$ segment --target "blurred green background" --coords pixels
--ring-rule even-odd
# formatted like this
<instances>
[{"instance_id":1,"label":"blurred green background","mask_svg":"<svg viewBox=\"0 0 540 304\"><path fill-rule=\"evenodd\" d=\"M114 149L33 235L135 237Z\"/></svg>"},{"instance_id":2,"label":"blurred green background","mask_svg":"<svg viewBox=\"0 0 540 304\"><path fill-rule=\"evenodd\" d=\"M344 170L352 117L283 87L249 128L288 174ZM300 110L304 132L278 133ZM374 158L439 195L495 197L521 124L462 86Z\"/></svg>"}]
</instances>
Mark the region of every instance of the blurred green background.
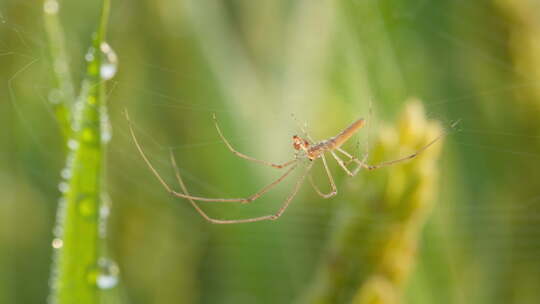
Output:
<instances>
[{"instance_id":1,"label":"blurred green background","mask_svg":"<svg viewBox=\"0 0 540 304\"><path fill-rule=\"evenodd\" d=\"M108 146L105 188L112 204L107 243L110 254L121 270L112 303L427 303L540 303L540 204L540 2L507 0L487 1L366 0L320 1L179 0L139 1L114 0L112 6L107 40L119 57L119 73L106 85L113 138ZM61 133L48 100L53 81L40 1L0 0L0 194L0 303L44 303L47 296L59 181L66 154ZM358 117L368 117L370 100L374 109L369 126L346 147L358 156L369 142L374 160L392 159L412 151L438 128L423 120L438 121L442 129L461 118L460 126L444 138L444 144L411 163L349 177L330 160L339 192L333 199L322 200L306 184L279 221L237 225L213 225L204 221L186 201L170 197L144 164L130 138L122 109L129 110L144 148L166 180L175 183L168 157L168 148L172 148L191 193L212 197L237 197L252 194L279 174L273 169L249 163L232 155L218 138L211 119L215 112L226 135L238 149L257 158L278 162L292 157L291 136L301 131L291 114L308 123L309 132L316 140L332 136ZM61 14L73 78L78 85L84 74L84 57L98 20L100 1L61 1ZM250 205L201 203L213 217L233 219L257 216L275 212L298 178L298 174ZM421 99L426 116L407 113L412 96ZM313 177L326 190L323 170L317 165ZM385 134L401 134L395 144L385 144ZM379 297L366 296L373 285ZM387 231L407 231L406 236L397 236ZM410 132L412 143L405 141Z\"/></svg>"}]
</instances>

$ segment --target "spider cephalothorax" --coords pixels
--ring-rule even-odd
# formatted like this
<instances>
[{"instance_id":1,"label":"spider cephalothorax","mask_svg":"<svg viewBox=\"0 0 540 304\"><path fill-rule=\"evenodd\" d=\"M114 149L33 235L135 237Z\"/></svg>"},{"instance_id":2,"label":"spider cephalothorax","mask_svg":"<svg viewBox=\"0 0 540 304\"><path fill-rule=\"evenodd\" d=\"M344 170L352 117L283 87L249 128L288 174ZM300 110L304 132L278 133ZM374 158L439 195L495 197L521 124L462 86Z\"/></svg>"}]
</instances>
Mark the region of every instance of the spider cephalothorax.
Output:
<instances>
[{"instance_id":1,"label":"spider cephalothorax","mask_svg":"<svg viewBox=\"0 0 540 304\"><path fill-rule=\"evenodd\" d=\"M293 139L293 145L294 149L301 153L296 156L305 157L312 161L319 157L323 150L324 150L323 143L312 144L307 140L300 137L294 134Z\"/></svg>"},{"instance_id":2,"label":"spider cephalothorax","mask_svg":"<svg viewBox=\"0 0 540 304\"><path fill-rule=\"evenodd\" d=\"M325 146L325 142L321 142L312 144L307 140L296 135L292 136L293 142L293 146L296 151L300 152L300 154L297 153L297 157L303 158L304 157L312 161L318 158L324 150Z\"/></svg>"},{"instance_id":3,"label":"spider cephalothorax","mask_svg":"<svg viewBox=\"0 0 540 304\"><path fill-rule=\"evenodd\" d=\"M296 135L295 135L292 137L293 141L293 145L294 149L298 151L302 150L306 152L308 151L310 144L307 140L300 137Z\"/></svg>"}]
</instances>

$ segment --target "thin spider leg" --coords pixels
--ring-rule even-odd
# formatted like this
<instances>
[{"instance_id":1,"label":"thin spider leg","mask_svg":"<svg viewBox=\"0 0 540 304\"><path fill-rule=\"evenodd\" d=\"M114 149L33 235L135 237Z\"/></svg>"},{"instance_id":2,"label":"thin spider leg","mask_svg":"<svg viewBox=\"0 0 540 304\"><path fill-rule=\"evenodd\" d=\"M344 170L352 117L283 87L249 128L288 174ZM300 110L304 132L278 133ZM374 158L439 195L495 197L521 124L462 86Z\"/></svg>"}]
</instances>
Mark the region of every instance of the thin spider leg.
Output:
<instances>
[{"instance_id":1,"label":"thin spider leg","mask_svg":"<svg viewBox=\"0 0 540 304\"><path fill-rule=\"evenodd\" d=\"M295 121L297 125L300 129L303 134L304 138L306 138L313 143L315 142L308 133L306 129L307 129L307 123L303 124L305 125L303 126L294 114L291 115Z\"/></svg>"},{"instance_id":2,"label":"thin spider leg","mask_svg":"<svg viewBox=\"0 0 540 304\"><path fill-rule=\"evenodd\" d=\"M282 206L278 211L278 212L271 216L270 220L275 220L279 218L285 211L289 206L293 198L295 197L304 181L306 177L310 171L313 165L312 161L308 166L301 178L298 180L292 192L290 193L288 198L287 198Z\"/></svg>"},{"instance_id":3,"label":"thin spider leg","mask_svg":"<svg viewBox=\"0 0 540 304\"><path fill-rule=\"evenodd\" d=\"M363 161L354 158L354 161L360 166L355 169L353 173L357 173L358 169L362 167L368 170L374 170L383 167L403 162L410 160L416 157L431 146L441 139L447 133L442 133L437 137L427 144L422 147L414 153L404 157L394 160L382 162L378 164L373 165L367 164ZM351 155L345 151L341 149L336 149L340 152L350 157Z\"/></svg>"},{"instance_id":4,"label":"thin spider leg","mask_svg":"<svg viewBox=\"0 0 540 304\"><path fill-rule=\"evenodd\" d=\"M297 166L297 164L294 164L293 166L289 168L286 172L277 179L263 188L258 192L246 198L242 199L241 203L248 203L253 201L257 199L276 185L285 179Z\"/></svg>"},{"instance_id":5,"label":"thin spider leg","mask_svg":"<svg viewBox=\"0 0 540 304\"><path fill-rule=\"evenodd\" d=\"M277 179L271 183L264 187L259 191L252 195L246 198L209 198L183 194L178 192L174 190L166 183L158 172L151 163L147 157L138 141L136 136L131 122L129 118L127 109L125 113L128 121L128 125L130 130L131 135L135 144L143 159L158 180L168 192L175 196L187 199L190 199L198 201L215 202L233 202L248 203L258 198L276 185L287 177L297 166L297 164L295 164L291 167L283 174Z\"/></svg>"},{"instance_id":6,"label":"thin spider leg","mask_svg":"<svg viewBox=\"0 0 540 304\"><path fill-rule=\"evenodd\" d=\"M350 176L354 176L354 175L346 166L342 159L338 156L337 155L334 151L330 151L331 154L338 163L340 167L342 167L345 172Z\"/></svg>"},{"instance_id":7,"label":"thin spider leg","mask_svg":"<svg viewBox=\"0 0 540 304\"><path fill-rule=\"evenodd\" d=\"M188 199L192 205L200 215L208 221L215 224L228 224L249 223L268 220L275 220L281 216L290 204L292 200L296 195L300 187L306 176L309 172L313 164L310 164L301 178L296 184L292 191L289 195L285 202L276 214L262 216L258 217L242 219L232 220L225 220L215 219L210 217L196 204L194 200ZM189 193L181 177L175 160L171 150L170 154L171 162L175 170L175 174L182 190L185 194L189 196Z\"/></svg>"},{"instance_id":8,"label":"thin spider leg","mask_svg":"<svg viewBox=\"0 0 540 304\"><path fill-rule=\"evenodd\" d=\"M193 199L187 199L197 212L206 220L214 224L228 224L247 223L259 221L264 220L269 220L272 216L265 216L245 219L233 220L226 220L216 219L209 216L203 211ZM172 165L174 169L177 180L184 194L189 196L190 195L181 176L173 154L171 149L170 152L170 157Z\"/></svg>"},{"instance_id":9,"label":"thin spider leg","mask_svg":"<svg viewBox=\"0 0 540 304\"><path fill-rule=\"evenodd\" d=\"M125 109L125 115L128 122L128 125L130 132L131 135L136 147L143 159L154 175L162 185L169 193L173 193L174 191L162 178L155 168L153 166L142 149L138 141L134 131L133 128L127 109Z\"/></svg>"},{"instance_id":10,"label":"thin spider leg","mask_svg":"<svg viewBox=\"0 0 540 304\"><path fill-rule=\"evenodd\" d=\"M220 128L215 114L213 114L213 118L214 120L215 126L220 137L231 152L237 156L245 159L251 161L266 165L271 167L280 169L288 166L292 164L297 160L295 159L282 163L283 164L277 164L253 158L242 153L233 148L231 144L229 142L224 136Z\"/></svg>"},{"instance_id":11,"label":"thin spider leg","mask_svg":"<svg viewBox=\"0 0 540 304\"><path fill-rule=\"evenodd\" d=\"M188 199L192 199L197 201L212 202L230 202L249 203L257 199L286 178L297 166L297 163L291 167L283 174L278 178L269 184L267 185L257 192L245 198L210 198L188 195L177 192L173 190L171 194L178 197Z\"/></svg>"},{"instance_id":12,"label":"thin spider leg","mask_svg":"<svg viewBox=\"0 0 540 304\"><path fill-rule=\"evenodd\" d=\"M341 148L337 148L336 150L340 152L346 156L350 158L349 159L346 164L347 166L350 162L354 162L358 164L358 165L352 172L353 175L356 175L360 169L365 168L366 168L367 164L365 164L366 159L367 161L368 155L369 154L365 154L362 160L360 160L353 156L349 153Z\"/></svg>"},{"instance_id":13,"label":"thin spider leg","mask_svg":"<svg viewBox=\"0 0 540 304\"><path fill-rule=\"evenodd\" d=\"M441 139L445 134L446 133L443 133L437 137L427 144L412 154L409 155L395 160L387 161L379 163L380 164L370 165L367 164L361 163L366 166L366 169L371 170L373 170L387 166L403 162L410 160L416 157L431 146Z\"/></svg>"},{"instance_id":14,"label":"thin spider leg","mask_svg":"<svg viewBox=\"0 0 540 304\"><path fill-rule=\"evenodd\" d=\"M342 153L349 158L343 163L347 166L352 163L357 161L354 160L358 159L354 156L353 156L349 153L347 153L345 154L343 149L339 148L336 148L336 150L340 151ZM364 154L363 160L366 160L368 156L367 152L366 154Z\"/></svg>"},{"instance_id":15,"label":"thin spider leg","mask_svg":"<svg viewBox=\"0 0 540 304\"><path fill-rule=\"evenodd\" d=\"M321 155L322 161L331 186L331 192L330 192L326 194L321 191L320 190L316 185L313 180L312 175L309 175L309 180L313 188L317 194L326 199L331 197L337 194L337 188L331 173L329 169L324 155Z\"/></svg>"}]
</instances>

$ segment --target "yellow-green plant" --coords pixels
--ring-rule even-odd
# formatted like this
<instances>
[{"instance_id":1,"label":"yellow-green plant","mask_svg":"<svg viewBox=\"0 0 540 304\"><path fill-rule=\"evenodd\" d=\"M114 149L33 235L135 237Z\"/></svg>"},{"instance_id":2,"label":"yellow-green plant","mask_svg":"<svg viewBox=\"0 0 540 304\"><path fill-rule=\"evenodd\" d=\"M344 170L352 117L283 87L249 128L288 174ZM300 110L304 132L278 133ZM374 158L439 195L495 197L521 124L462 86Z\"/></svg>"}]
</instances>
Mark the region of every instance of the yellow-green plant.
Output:
<instances>
[{"instance_id":1,"label":"yellow-green plant","mask_svg":"<svg viewBox=\"0 0 540 304\"><path fill-rule=\"evenodd\" d=\"M365 172L362 179L350 180L345 190L347 203L341 205L336 222L338 226L333 235L330 245L315 282L304 299L304 303L398 303L407 277L414 263L422 227L432 206L437 184L437 160L440 153L440 142L422 152L418 157L408 162L394 165L370 172ZM377 137L371 150L370 163L377 163L412 153L441 134L442 130L438 123L426 120L422 104L418 101L409 101L396 128L384 127Z\"/></svg>"}]
</instances>

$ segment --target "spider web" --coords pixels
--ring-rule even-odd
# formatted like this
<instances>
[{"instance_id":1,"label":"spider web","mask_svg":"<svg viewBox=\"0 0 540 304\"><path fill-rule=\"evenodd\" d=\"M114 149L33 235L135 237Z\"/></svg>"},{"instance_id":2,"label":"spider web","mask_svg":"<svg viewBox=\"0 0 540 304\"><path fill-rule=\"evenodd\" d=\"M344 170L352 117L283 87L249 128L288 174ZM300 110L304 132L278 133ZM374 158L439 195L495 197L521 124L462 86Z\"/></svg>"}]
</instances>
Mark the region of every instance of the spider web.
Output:
<instances>
[{"instance_id":1,"label":"spider web","mask_svg":"<svg viewBox=\"0 0 540 304\"><path fill-rule=\"evenodd\" d=\"M534 60L518 50L528 50L520 15L504 4L482 4L474 2L451 4L385 2L371 7L359 1L343 1L340 7L327 4L252 4L241 1L212 4L166 1L156 4L119 1L114 4L109 42L119 55L120 71L107 88L114 137L108 147L106 188L114 203L109 242L121 266L124 300L140 299L140 303L162 303L184 297L190 302L291 302L302 294L324 258L333 230L340 226L337 214L351 182L332 160L331 165L340 194L331 200L321 200L305 185L279 222L234 226L214 226L203 221L185 201L169 197L148 170L133 145L122 112L127 107L146 153L166 180L177 189L168 153L172 149L191 193L211 197L241 197L253 193L278 176L280 172L234 157L223 145L213 127L212 114L216 114L226 136L241 152L267 161L282 162L292 158L291 135L302 133L292 113L316 140L331 137L359 116L368 117L370 99L374 108L370 126L345 147L360 156L384 124L394 124L408 96L421 98L429 119L440 120L445 127L460 118L459 128L445 138L444 152L439 162L440 184L435 206L423 239L418 266L405 300L421 304L419 289L427 290L424 303L438 294L448 294L448 302L492 303L508 301L516 289L525 302L535 302L540 244L538 230L540 195L536 185L540 162L538 126L538 82ZM0 117L3 159L0 183L5 197L0 244L6 258L0 302L35 303L46 297L52 234L60 175L65 156L61 135L48 99L52 84L46 37L42 29L41 5L26 1L7 1L0 5L0 83ZM78 84L83 76L85 52L95 18L95 4L66 4L62 8L73 77ZM275 212L300 176L298 172L267 195L249 205L210 203L200 205L215 218L253 217ZM328 184L319 163L313 173L323 190ZM367 172L356 181L370 180ZM362 16L363 24L350 16Z\"/></svg>"}]
</instances>

